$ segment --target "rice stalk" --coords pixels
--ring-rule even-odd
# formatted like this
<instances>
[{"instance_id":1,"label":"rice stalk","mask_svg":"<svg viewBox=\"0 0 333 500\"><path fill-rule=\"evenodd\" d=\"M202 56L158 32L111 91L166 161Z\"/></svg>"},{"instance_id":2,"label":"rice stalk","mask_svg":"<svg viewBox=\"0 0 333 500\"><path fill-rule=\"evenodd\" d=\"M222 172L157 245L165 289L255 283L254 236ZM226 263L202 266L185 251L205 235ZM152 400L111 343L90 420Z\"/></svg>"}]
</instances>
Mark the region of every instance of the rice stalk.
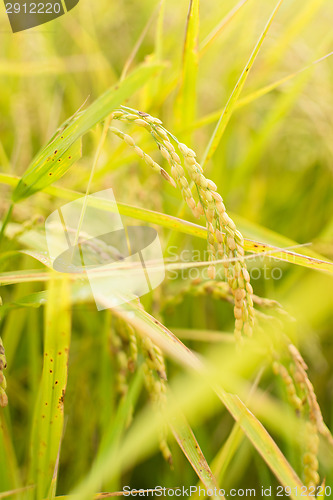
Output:
<instances>
[{"instance_id":1,"label":"rice stalk","mask_svg":"<svg viewBox=\"0 0 333 500\"><path fill-rule=\"evenodd\" d=\"M304 483L308 488L312 487L316 488L320 483L318 455L319 453L319 434L322 434L331 447L333 447L333 438L330 431L325 424L322 415L313 386L307 375L307 366L303 358L297 348L285 338L288 344L285 354L289 357L284 361L275 359L273 362L273 373L280 376L285 387L288 400L298 416L306 422L306 432L301 438L300 446L304 450L302 458ZM289 365L287 369L285 363Z\"/></svg>"},{"instance_id":2,"label":"rice stalk","mask_svg":"<svg viewBox=\"0 0 333 500\"><path fill-rule=\"evenodd\" d=\"M167 378L164 357L161 350L147 337L142 338L137 334L132 326L121 318L116 315L113 319L113 327L111 331L110 339L112 351L115 357L115 361L117 369L116 382L116 389L121 398L125 398L129 388L129 376L138 366L138 358L139 350L143 357L143 366L144 384L156 412L162 415L167 403L166 396L166 386ZM165 460L172 466L172 456L167 441L167 428L165 425L160 432L159 444L161 452ZM132 409L131 414L135 411Z\"/></svg>"}]
</instances>

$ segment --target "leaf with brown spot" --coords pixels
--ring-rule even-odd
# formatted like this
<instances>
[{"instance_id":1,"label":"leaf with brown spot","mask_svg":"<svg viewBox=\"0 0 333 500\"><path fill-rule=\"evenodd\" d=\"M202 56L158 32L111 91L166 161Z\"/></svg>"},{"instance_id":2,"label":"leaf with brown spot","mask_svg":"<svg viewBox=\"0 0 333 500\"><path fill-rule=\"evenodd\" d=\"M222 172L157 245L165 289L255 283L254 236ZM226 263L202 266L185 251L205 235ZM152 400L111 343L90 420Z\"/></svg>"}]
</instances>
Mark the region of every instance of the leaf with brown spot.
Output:
<instances>
[{"instance_id":1,"label":"leaf with brown spot","mask_svg":"<svg viewBox=\"0 0 333 500\"><path fill-rule=\"evenodd\" d=\"M130 97L146 83L148 79L163 67L161 64L152 63L142 65L134 71L125 79L117 85L112 87L96 100L85 110L75 115L61 126L59 134L54 138L38 153L17 185L12 195L12 201L17 202L41 190L61 177L81 155L81 137L97 124L104 120L112 111ZM52 172L51 177L48 172Z\"/></svg>"},{"instance_id":2,"label":"leaf with brown spot","mask_svg":"<svg viewBox=\"0 0 333 500\"><path fill-rule=\"evenodd\" d=\"M44 363L40 389L35 408L31 445L31 468L29 472L29 480L36 485L37 498L43 498L47 496L54 476L63 433L64 409L64 398L67 382L67 373L68 351L70 340L71 325L70 298L67 280L56 280L50 279L45 313L44 342ZM67 353L63 356L57 356L58 351ZM49 500L54 496L48 496Z\"/></svg>"}]
</instances>

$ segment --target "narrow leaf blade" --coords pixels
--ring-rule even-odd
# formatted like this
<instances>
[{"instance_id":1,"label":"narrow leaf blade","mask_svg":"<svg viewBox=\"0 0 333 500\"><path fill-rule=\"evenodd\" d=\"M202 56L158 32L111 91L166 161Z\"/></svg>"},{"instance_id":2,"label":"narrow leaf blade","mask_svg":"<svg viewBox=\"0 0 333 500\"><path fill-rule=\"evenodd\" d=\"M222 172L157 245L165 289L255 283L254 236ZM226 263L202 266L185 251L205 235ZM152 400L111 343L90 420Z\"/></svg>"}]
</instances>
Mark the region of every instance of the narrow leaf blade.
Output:
<instances>
[{"instance_id":1,"label":"narrow leaf blade","mask_svg":"<svg viewBox=\"0 0 333 500\"><path fill-rule=\"evenodd\" d=\"M249 73L261 48L261 47L271 25L283 1L284 0L279 0L268 21L263 32L259 38L255 47L237 82L222 113L207 147L204 156L203 165L211 158L218 146L229 121L236 106L239 97L247 79Z\"/></svg>"},{"instance_id":2,"label":"narrow leaf blade","mask_svg":"<svg viewBox=\"0 0 333 500\"><path fill-rule=\"evenodd\" d=\"M66 390L71 324L69 289L67 280L51 280L50 284L45 317L44 363L39 396L36 404L31 446L31 462L30 479L32 483L36 485L38 498L45 498L49 492L52 481L55 481L55 472L63 433L64 413L64 398Z\"/></svg>"},{"instance_id":3,"label":"narrow leaf blade","mask_svg":"<svg viewBox=\"0 0 333 500\"><path fill-rule=\"evenodd\" d=\"M115 108L121 104L143 86L146 82L157 70L161 69L162 65L152 63L140 67L134 71L124 80L108 90L88 107L85 111L79 114L63 126L61 131L56 138L45 147L35 158L17 185L12 195L13 202L17 202L29 196L52 183L66 172L73 162L68 162L58 171L57 175L49 175L52 170L52 166L61 160L75 142L98 123L105 119L112 111ZM72 154L68 154L68 158Z\"/></svg>"},{"instance_id":4,"label":"narrow leaf blade","mask_svg":"<svg viewBox=\"0 0 333 500\"><path fill-rule=\"evenodd\" d=\"M179 416L178 419L177 424L171 426L172 431L175 438L194 470L205 487L213 490L218 487L217 482L196 439L194 434L185 417L180 421ZM220 496L219 498L224 498L224 496Z\"/></svg>"}]
</instances>

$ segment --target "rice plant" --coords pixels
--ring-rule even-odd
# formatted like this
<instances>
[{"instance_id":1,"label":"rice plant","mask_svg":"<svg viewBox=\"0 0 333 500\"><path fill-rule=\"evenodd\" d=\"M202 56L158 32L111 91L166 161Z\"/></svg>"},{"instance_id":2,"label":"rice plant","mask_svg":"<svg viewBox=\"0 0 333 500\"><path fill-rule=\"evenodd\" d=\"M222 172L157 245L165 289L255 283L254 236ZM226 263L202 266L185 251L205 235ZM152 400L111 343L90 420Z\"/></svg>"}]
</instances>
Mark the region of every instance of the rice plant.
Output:
<instances>
[{"instance_id":1,"label":"rice plant","mask_svg":"<svg viewBox=\"0 0 333 500\"><path fill-rule=\"evenodd\" d=\"M332 145L332 65L331 4L324 0L269 0L161 2L100 2L81 2L71 12L45 25L14 35L7 30L7 18L1 18L0 77L2 81L0 161L1 210L0 251L0 497L27 500L104 498L128 494L225 498L232 496L331 498L333 485L332 387ZM145 270L165 271L164 281L144 294L129 293L115 308L109 295L100 293L97 301L85 273L77 273L75 258L82 258L82 226L88 202L84 201L76 225L66 228L66 235L80 250L65 273L57 271L47 245L45 219L67 204L112 187L117 207L95 196L94 207L102 219L118 211L124 227L154 228L163 253L163 262L147 261ZM101 237L88 240L87 250L93 265L115 257L115 272L127 272L136 280L137 264Z\"/></svg>"}]
</instances>

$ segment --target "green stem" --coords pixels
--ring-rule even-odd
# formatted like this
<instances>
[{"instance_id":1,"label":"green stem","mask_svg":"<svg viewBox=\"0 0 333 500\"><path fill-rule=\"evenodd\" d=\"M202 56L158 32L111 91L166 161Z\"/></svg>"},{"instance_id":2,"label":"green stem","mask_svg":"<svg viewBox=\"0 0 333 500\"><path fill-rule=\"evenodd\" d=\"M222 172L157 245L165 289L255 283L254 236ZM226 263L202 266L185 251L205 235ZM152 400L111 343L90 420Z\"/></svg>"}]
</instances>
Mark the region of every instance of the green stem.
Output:
<instances>
[{"instance_id":1,"label":"green stem","mask_svg":"<svg viewBox=\"0 0 333 500\"><path fill-rule=\"evenodd\" d=\"M12 202L10 205L8 210L2 223L1 229L0 232L0 246L2 241L4 235L5 229L7 225L10 220L11 215L14 207L14 203Z\"/></svg>"},{"instance_id":2,"label":"green stem","mask_svg":"<svg viewBox=\"0 0 333 500\"><path fill-rule=\"evenodd\" d=\"M90 194L90 190L93 178L98 161L106 138L110 124L112 120L112 113L105 120L103 129L102 133L95 155L90 175L87 186L79 221L75 236L73 247L73 252L75 247L78 243L78 241L84 218L88 199L88 195Z\"/></svg>"}]
</instances>

